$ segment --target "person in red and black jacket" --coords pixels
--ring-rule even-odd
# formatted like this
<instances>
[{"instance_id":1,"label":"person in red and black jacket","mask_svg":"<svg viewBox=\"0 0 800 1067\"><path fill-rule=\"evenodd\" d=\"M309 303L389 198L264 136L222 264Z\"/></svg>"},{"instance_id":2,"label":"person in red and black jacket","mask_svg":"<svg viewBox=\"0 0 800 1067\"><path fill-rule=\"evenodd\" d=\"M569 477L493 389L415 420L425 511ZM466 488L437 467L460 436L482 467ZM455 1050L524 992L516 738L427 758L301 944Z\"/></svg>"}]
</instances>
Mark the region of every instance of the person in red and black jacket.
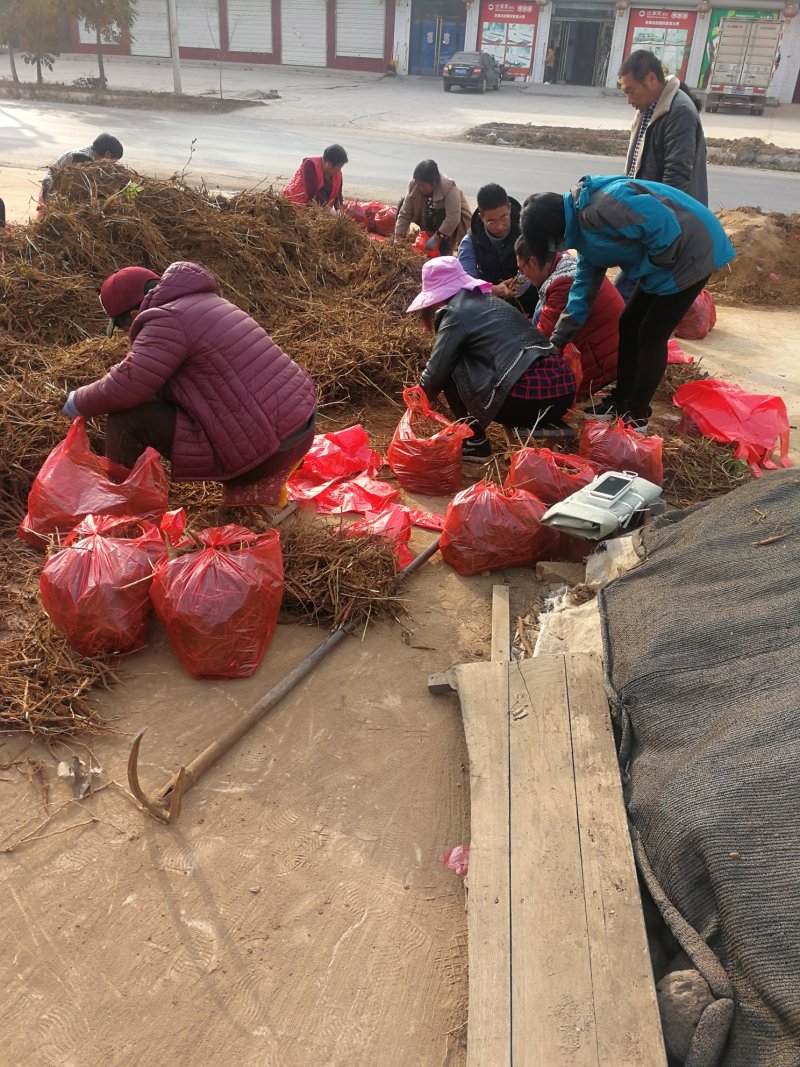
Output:
<instances>
[{"instance_id":1,"label":"person in red and black jacket","mask_svg":"<svg viewBox=\"0 0 800 1067\"><path fill-rule=\"evenodd\" d=\"M623 298L607 277L602 283L596 300L586 321L572 341L580 351L583 370L583 381L576 396L576 400L584 400L592 393L616 379L619 335L619 319L625 305ZM542 267L531 252L524 238L520 237L515 244L518 269L538 289L539 298L531 320L546 337L550 337L566 305L578 265L577 257L568 253L559 253Z\"/></svg>"},{"instance_id":2,"label":"person in red and black jacket","mask_svg":"<svg viewBox=\"0 0 800 1067\"><path fill-rule=\"evenodd\" d=\"M339 210L343 202L343 193L342 168L348 161L347 153L341 145L335 144L327 147L321 157L306 157L292 178L284 188L283 195L294 203L300 205L315 203Z\"/></svg>"}]
</instances>

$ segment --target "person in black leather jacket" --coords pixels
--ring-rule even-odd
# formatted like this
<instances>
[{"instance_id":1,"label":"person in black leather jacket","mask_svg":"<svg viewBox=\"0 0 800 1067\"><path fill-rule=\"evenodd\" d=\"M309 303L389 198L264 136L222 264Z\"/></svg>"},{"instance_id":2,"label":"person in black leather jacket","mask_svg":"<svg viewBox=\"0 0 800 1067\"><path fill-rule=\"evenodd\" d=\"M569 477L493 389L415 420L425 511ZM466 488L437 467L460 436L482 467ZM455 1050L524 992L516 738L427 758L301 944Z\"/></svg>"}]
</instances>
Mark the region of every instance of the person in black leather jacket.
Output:
<instances>
[{"instance_id":1,"label":"person in black leather jacket","mask_svg":"<svg viewBox=\"0 0 800 1067\"><path fill-rule=\"evenodd\" d=\"M422 290L407 311L421 312L425 325L436 334L431 354L419 383L431 402L443 391L454 417L466 420L475 435L464 443L464 460L482 462L491 457L491 448L484 429L493 421L518 430L526 437L532 427L543 437L572 436L572 431L562 420L574 400L576 385L574 375L560 354L521 312L491 294L491 284L467 275L455 257L440 257L429 260L422 270Z\"/></svg>"}]
</instances>

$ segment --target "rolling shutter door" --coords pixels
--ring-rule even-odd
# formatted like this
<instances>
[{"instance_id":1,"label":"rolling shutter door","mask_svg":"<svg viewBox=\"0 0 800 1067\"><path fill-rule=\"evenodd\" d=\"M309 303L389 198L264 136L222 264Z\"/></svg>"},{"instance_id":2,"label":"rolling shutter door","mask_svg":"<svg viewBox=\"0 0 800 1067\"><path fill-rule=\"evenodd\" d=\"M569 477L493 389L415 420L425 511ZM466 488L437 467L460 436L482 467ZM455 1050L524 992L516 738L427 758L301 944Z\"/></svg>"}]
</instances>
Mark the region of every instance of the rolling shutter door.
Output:
<instances>
[{"instance_id":1,"label":"rolling shutter door","mask_svg":"<svg viewBox=\"0 0 800 1067\"><path fill-rule=\"evenodd\" d=\"M272 33L272 0L227 0L228 39L230 52L259 53L271 54L273 50Z\"/></svg>"},{"instance_id":2,"label":"rolling shutter door","mask_svg":"<svg viewBox=\"0 0 800 1067\"><path fill-rule=\"evenodd\" d=\"M327 62L327 35L326 30L327 8L326 0L293 0L290 4L284 1L281 5L281 62L285 65L312 66L325 66Z\"/></svg>"},{"instance_id":3,"label":"rolling shutter door","mask_svg":"<svg viewBox=\"0 0 800 1067\"><path fill-rule=\"evenodd\" d=\"M179 47L184 48L198 48L219 50L220 46L219 0L177 0Z\"/></svg>"},{"instance_id":4,"label":"rolling shutter door","mask_svg":"<svg viewBox=\"0 0 800 1067\"><path fill-rule=\"evenodd\" d=\"M336 0L336 56L375 59L384 58L385 4L376 0Z\"/></svg>"},{"instance_id":5,"label":"rolling shutter door","mask_svg":"<svg viewBox=\"0 0 800 1067\"><path fill-rule=\"evenodd\" d=\"M79 19L78 23L79 35L79 41L81 44L96 45L96 31L88 29L83 19Z\"/></svg>"},{"instance_id":6,"label":"rolling shutter door","mask_svg":"<svg viewBox=\"0 0 800 1067\"><path fill-rule=\"evenodd\" d=\"M171 55L169 38L167 0L138 0L136 7L137 14L132 31L131 54L135 55L155 57L167 57Z\"/></svg>"}]
</instances>

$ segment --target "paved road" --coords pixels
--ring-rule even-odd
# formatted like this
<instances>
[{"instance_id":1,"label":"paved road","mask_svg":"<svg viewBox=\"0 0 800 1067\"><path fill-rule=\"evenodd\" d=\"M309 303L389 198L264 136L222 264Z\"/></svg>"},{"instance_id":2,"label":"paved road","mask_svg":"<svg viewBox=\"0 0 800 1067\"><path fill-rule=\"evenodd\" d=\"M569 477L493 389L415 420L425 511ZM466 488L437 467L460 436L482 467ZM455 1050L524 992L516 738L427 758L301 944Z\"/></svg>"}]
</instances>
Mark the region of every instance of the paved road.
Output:
<instances>
[{"instance_id":1,"label":"paved road","mask_svg":"<svg viewBox=\"0 0 800 1067\"><path fill-rule=\"evenodd\" d=\"M332 127L286 121L277 110L261 107L221 115L123 110L5 102L0 107L0 141L3 164L23 168L43 167L65 149L89 143L100 129L108 129L119 135L126 147L126 161L141 172L167 175L184 169L191 180L203 179L231 190L288 178L303 155L317 151L331 140ZM478 188L487 181L498 180L520 199L535 191L564 190L584 173L619 173L621 158L545 152L462 143L351 127L335 131L352 158L345 172L346 194L362 198L396 199L402 194L415 164L422 158L435 157L443 170L455 178L473 202ZM767 210L794 211L800 201L800 175L735 168L711 167L710 172L711 203L714 208L753 205Z\"/></svg>"}]
</instances>

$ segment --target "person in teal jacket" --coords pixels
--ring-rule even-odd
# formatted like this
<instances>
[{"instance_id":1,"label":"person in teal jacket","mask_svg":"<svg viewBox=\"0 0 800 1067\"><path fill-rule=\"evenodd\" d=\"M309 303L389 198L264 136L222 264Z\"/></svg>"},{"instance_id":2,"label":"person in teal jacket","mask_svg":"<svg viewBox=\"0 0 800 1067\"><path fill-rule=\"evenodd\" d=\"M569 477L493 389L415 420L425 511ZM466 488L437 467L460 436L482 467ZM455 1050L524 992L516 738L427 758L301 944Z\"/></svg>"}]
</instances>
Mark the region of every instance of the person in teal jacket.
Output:
<instances>
[{"instance_id":1,"label":"person in teal jacket","mask_svg":"<svg viewBox=\"0 0 800 1067\"><path fill-rule=\"evenodd\" d=\"M586 410L606 420L619 417L644 433L651 410L650 402L667 367L667 344L670 336L713 273L735 258L735 251L714 213L686 193L663 184L616 176L583 178L566 194L542 193L527 197L521 217L521 231L536 261L543 267L561 250L575 247L580 259L567 304L551 334L551 343L560 351L573 339L587 318L608 268L617 266L638 283L619 319L618 373L616 387L603 401Z\"/></svg>"}]
</instances>

